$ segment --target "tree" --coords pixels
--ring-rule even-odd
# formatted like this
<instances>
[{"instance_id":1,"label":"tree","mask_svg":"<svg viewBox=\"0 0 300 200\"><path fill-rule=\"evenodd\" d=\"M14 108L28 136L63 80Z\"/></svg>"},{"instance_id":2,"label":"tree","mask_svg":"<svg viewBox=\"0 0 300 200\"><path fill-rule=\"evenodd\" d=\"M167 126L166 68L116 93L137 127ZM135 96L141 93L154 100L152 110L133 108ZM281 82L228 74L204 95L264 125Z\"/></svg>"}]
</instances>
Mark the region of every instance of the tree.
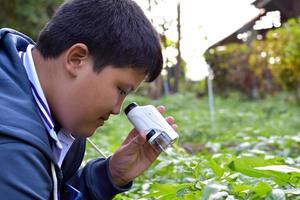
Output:
<instances>
[{"instance_id":1,"label":"tree","mask_svg":"<svg viewBox=\"0 0 300 200\"><path fill-rule=\"evenodd\" d=\"M15 29L26 34L34 39L37 38L38 33L49 19L52 15L57 7L63 0L11 0L7 1L1 1L0 23L0 27L6 27Z\"/></svg>"},{"instance_id":2,"label":"tree","mask_svg":"<svg viewBox=\"0 0 300 200\"><path fill-rule=\"evenodd\" d=\"M171 92L177 92L179 89L179 83L182 78L184 78L185 73L184 68L185 63L182 59L180 49L181 30L180 19L181 12L180 1L176 4L171 4L176 6L176 11L173 6L174 13L177 13L177 16L173 18L173 17L163 15L157 16L155 14L151 16L151 20L154 25L159 32L161 37L161 41L164 53L164 55L167 55L169 51L175 52L176 50L176 55L172 54L172 56L166 56L164 57L165 61L164 72L166 72L163 77L158 77L165 80L160 80L160 82L164 84ZM150 15L161 9L162 6L165 6L171 2L167 0L148 0L148 10ZM168 32L177 32L177 37L176 41L173 41L168 38Z\"/></svg>"},{"instance_id":3,"label":"tree","mask_svg":"<svg viewBox=\"0 0 300 200\"><path fill-rule=\"evenodd\" d=\"M179 87L179 83L180 77L182 73L181 66L182 62L181 51L180 49L181 45L181 6L180 1L178 1L177 6L177 28L178 40L176 44L176 47L178 51L177 57L176 58L177 62L175 66L174 86L173 87L174 92L178 92Z\"/></svg>"}]
</instances>

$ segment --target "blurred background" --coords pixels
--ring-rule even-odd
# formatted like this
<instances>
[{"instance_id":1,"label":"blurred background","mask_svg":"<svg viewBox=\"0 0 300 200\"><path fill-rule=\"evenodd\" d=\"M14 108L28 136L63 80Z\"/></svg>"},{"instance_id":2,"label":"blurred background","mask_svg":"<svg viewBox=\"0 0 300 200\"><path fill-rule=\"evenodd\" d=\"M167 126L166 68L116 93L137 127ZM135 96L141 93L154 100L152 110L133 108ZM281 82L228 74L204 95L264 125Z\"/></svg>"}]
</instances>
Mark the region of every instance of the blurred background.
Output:
<instances>
[{"instance_id":1,"label":"blurred background","mask_svg":"<svg viewBox=\"0 0 300 200\"><path fill-rule=\"evenodd\" d=\"M123 106L133 101L143 104L165 105L167 114L175 117L180 138L173 148L162 154L154 165L142 176L136 180L132 190L128 194L118 195L116 199L252 199L300 199L300 151L300 15L300 0L295 0L136 0L156 28L160 35L164 58L164 68L160 76L151 84L143 84L136 94L128 97ZM14 28L36 39L39 31L56 10L62 0L0 0L0 27ZM123 112L118 116L113 116L91 139L108 155L115 151L132 127L128 122L125 116ZM88 145L85 162L99 155Z\"/></svg>"}]
</instances>

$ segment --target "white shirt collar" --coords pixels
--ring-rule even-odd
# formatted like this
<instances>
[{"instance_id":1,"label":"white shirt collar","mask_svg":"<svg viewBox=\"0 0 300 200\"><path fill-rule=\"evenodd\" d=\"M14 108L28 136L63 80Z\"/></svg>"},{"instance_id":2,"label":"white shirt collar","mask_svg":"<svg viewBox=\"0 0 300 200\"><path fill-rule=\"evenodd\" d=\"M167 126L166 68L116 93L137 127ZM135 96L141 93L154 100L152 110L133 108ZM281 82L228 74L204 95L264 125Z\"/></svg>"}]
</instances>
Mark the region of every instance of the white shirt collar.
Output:
<instances>
[{"instance_id":1,"label":"white shirt collar","mask_svg":"<svg viewBox=\"0 0 300 200\"><path fill-rule=\"evenodd\" d=\"M22 52L18 52L23 62L29 80L31 84L32 92L40 112L40 115L49 133L51 138L55 141L55 145L52 148L54 156L57 161L60 167L63 161L63 160L72 144L75 139L69 132L62 128L57 134L54 129L54 122L45 96L38 77L34 63L32 55L32 50L34 46L30 44L26 49L26 53Z\"/></svg>"}]
</instances>

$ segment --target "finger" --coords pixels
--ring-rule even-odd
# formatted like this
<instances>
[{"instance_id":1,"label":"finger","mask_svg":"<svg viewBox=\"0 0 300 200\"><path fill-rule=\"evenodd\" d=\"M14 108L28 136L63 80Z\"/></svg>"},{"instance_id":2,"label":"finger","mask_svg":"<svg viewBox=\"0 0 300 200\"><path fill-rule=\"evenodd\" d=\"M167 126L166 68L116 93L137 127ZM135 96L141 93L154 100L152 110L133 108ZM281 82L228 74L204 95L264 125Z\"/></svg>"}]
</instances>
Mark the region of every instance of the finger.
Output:
<instances>
[{"instance_id":1,"label":"finger","mask_svg":"<svg viewBox=\"0 0 300 200\"><path fill-rule=\"evenodd\" d=\"M139 147L138 148L143 145L147 142L146 137L143 133L141 133L139 134L128 143L128 145L132 147L133 148Z\"/></svg>"},{"instance_id":2,"label":"finger","mask_svg":"<svg viewBox=\"0 0 300 200\"><path fill-rule=\"evenodd\" d=\"M158 147L156 147L148 143L147 145L149 146L148 149L149 149L148 151L150 156L149 157L152 163L162 152L162 149Z\"/></svg>"},{"instance_id":3,"label":"finger","mask_svg":"<svg viewBox=\"0 0 300 200\"><path fill-rule=\"evenodd\" d=\"M157 110L161 113L165 112L165 107L161 105L157 107Z\"/></svg>"},{"instance_id":4,"label":"finger","mask_svg":"<svg viewBox=\"0 0 300 200\"><path fill-rule=\"evenodd\" d=\"M166 120L170 125L174 123L175 121L175 119L171 116L169 116L165 118Z\"/></svg>"},{"instance_id":5,"label":"finger","mask_svg":"<svg viewBox=\"0 0 300 200\"><path fill-rule=\"evenodd\" d=\"M178 129L178 125L177 124L173 124L171 125L174 130L176 131Z\"/></svg>"},{"instance_id":6,"label":"finger","mask_svg":"<svg viewBox=\"0 0 300 200\"><path fill-rule=\"evenodd\" d=\"M126 145L127 144L131 141L138 135L139 135L138 131L136 129L132 129L126 138L123 142L122 145Z\"/></svg>"}]
</instances>

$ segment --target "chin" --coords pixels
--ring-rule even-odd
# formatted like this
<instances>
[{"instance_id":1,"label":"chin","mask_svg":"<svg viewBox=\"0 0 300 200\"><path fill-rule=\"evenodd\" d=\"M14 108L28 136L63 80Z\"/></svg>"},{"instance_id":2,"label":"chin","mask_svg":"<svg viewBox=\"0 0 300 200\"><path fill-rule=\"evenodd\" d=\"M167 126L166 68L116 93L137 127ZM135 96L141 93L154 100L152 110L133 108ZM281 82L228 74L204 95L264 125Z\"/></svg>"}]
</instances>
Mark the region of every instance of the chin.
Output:
<instances>
[{"instance_id":1,"label":"chin","mask_svg":"<svg viewBox=\"0 0 300 200\"><path fill-rule=\"evenodd\" d=\"M95 130L91 132L89 131L86 132L81 135L82 136L86 138L91 137L95 132Z\"/></svg>"},{"instance_id":2,"label":"chin","mask_svg":"<svg viewBox=\"0 0 300 200\"><path fill-rule=\"evenodd\" d=\"M86 138L90 137L94 134L96 129L91 129L93 130L82 130L72 131L74 132L76 136L85 137Z\"/></svg>"}]
</instances>

